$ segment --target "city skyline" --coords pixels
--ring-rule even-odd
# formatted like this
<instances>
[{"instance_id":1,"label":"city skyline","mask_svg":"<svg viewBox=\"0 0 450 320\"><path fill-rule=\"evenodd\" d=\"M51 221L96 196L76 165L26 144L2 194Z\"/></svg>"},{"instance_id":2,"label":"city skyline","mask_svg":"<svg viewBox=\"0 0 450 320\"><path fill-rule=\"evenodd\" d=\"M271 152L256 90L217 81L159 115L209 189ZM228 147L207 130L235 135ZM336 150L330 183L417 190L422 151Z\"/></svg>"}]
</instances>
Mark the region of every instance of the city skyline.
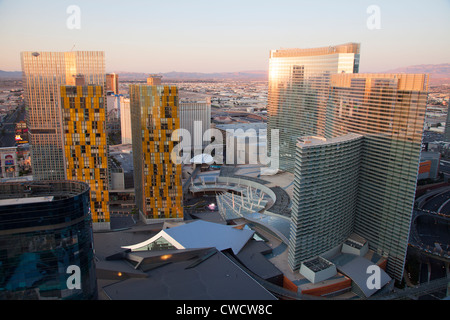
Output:
<instances>
[{"instance_id":1,"label":"city skyline","mask_svg":"<svg viewBox=\"0 0 450 320\"><path fill-rule=\"evenodd\" d=\"M180 1L51 0L0 0L0 39L5 49L0 51L0 170L8 173L0 190L0 295L1 299L178 300L262 300L255 310L266 311L263 300L343 300L450 299L450 142L449 59L450 0L421 1L353 0L302 0L209 2L205 0ZM228 314L221 305L214 313Z\"/></svg>"},{"instance_id":2,"label":"city skyline","mask_svg":"<svg viewBox=\"0 0 450 320\"><path fill-rule=\"evenodd\" d=\"M19 52L30 50L43 51L98 50L105 51L107 72L118 71L157 73L168 72L234 72L248 70L266 70L270 49L322 47L333 43L361 42L361 58L360 72L383 72L395 68L418 64L447 63L450 55L450 45L444 40L450 28L450 1L436 1L432 3L398 1L391 3L384 1L348 1L336 3L328 1L315 2L305 1L283 1L275 3L264 1L229 2L225 5L200 1L189 3L178 2L174 4L156 3L128 2L124 5L116 1L103 2L61 1L56 4L50 1L33 2L29 1L0 1L0 24L3 30L1 38L5 48L0 54L0 70L11 71L20 70ZM79 29L69 27L74 23L72 5L79 9ZM375 11L371 11L371 5L379 9L379 25L371 28Z\"/></svg>"}]
</instances>

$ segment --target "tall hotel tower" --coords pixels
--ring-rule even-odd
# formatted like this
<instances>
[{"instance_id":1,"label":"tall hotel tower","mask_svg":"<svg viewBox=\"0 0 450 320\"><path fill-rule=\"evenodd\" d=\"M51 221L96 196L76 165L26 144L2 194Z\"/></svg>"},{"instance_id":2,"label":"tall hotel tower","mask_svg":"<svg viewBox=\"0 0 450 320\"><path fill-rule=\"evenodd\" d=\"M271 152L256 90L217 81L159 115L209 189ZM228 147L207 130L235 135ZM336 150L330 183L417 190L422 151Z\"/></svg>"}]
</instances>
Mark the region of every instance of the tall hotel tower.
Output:
<instances>
[{"instance_id":1,"label":"tall hotel tower","mask_svg":"<svg viewBox=\"0 0 450 320\"><path fill-rule=\"evenodd\" d=\"M269 116L267 133L269 146L267 150L271 150L271 129L279 129L280 145L279 155L280 169L294 172L295 148L298 136L322 134L325 108L327 101L331 75L341 73L357 73L359 69L359 59L360 45L355 43L349 43L341 45L311 49L296 49L274 50L270 51L269 70L268 109Z\"/></svg>"},{"instance_id":2,"label":"tall hotel tower","mask_svg":"<svg viewBox=\"0 0 450 320\"><path fill-rule=\"evenodd\" d=\"M183 220L181 173L181 165L171 161L171 153L175 143L172 139L172 132L180 127L180 122L178 112L178 89L174 86L152 85L130 85L130 102L134 174L135 193L136 205L140 212L141 217L146 223L150 223L167 220Z\"/></svg>"},{"instance_id":3,"label":"tall hotel tower","mask_svg":"<svg viewBox=\"0 0 450 320\"><path fill-rule=\"evenodd\" d=\"M348 71L342 70L332 73L323 70L325 66L334 65L330 61L321 65L319 61L330 59L324 48L303 50L272 51L269 91L270 127L280 130L280 163L284 161L285 169L294 171L294 188L288 261L292 270L298 269L303 261L320 255L340 245L352 234L362 237L374 252L387 258L387 272L398 281L402 279L408 241L419 163L428 87L427 75L418 74L360 74L350 72L352 55L356 72L358 45L335 46L337 52L344 50L347 62L339 66L347 65ZM307 78L305 73L297 71L307 69L302 55L307 52L316 56L308 56L316 65L308 65L315 73ZM286 146L293 146L291 152ZM300 57L294 57L296 51Z\"/></svg>"},{"instance_id":4,"label":"tall hotel tower","mask_svg":"<svg viewBox=\"0 0 450 320\"><path fill-rule=\"evenodd\" d=\"M75 51L73 52L21 52L21 58L24 90L31 149L33 174L34 180L61 180L65 179L62 126L60 100L60 85L76 85L77 75L82 74L86 83L101 86L105 86L105 65L103 52L89 52Z\"/></svg>"}]
</instances>

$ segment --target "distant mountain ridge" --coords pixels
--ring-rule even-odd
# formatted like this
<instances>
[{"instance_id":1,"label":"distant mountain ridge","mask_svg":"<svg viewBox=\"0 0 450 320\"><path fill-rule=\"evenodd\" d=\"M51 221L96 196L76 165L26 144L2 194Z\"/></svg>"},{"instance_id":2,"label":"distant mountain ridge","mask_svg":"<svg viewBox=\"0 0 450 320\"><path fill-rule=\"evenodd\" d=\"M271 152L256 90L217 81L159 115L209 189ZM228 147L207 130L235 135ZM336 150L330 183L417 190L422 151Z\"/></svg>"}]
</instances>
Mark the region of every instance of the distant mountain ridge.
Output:
<instances>
[{"instance_id":1,"label":"distant mountain ridge","mask_svg":"<svg viewBox=\"0 0 450 320\"><path fill-rule=\"evenodd\" d=\"M21 79L22 77L22 72L20 71L6 71L0 70L0 78L7 79Z\"/></svg>"},{"instance_id":2,"label":"distant mountain ridge","mask_svg":"<svg viewBox=\"0 0 450 320\"><path fill-rule=\"evenodd\" d=\"M450 78L450 63L446 63L444 64L429 64L415 65L404 67L389 70L383 73L421 73L430 74L430 77L438 79L445 78Z\"/></svg>"},{"instance_id":3,"label":"distant mountain ridge","mask_svg":"<svg viewBox=\"0 0 450 320\"><path fill-rule=\"evenodd\" d=\"M156 73L163 76L163 80L206 80L255 80L264 81L268 80L268 71L260 70L255 70L253 71L227 72L206 73L192 72L179 72L175 71L163 73ZM381 72L384 73L423 73L430 74L431 80L446 79L450 79L450 63L445 63L443 64L430 64L414 65L405 67L401 67ZM145 81L150 73L138 72L116 71L115 73L119 74L119 79L127 81L134 80L140 80ZM4 71L0 70L0 79L21 79L22 75L22 71Z\"/></svg>"}]
</instances>

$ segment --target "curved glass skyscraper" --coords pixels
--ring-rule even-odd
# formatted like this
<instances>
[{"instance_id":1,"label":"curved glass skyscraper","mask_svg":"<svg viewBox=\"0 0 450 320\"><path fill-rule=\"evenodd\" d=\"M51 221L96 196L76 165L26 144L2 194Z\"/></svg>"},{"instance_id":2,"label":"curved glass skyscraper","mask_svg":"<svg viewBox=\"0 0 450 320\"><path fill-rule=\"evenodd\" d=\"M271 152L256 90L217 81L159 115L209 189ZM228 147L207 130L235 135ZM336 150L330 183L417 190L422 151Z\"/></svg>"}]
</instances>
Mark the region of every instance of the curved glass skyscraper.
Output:
<instances>
[{"instance_id":1,"label":"curved glass skyscraper","mask_svg":"<svg viewBox=\"0 0 450 320\"><path fill-rule=\"evenodd\" d=\"M292 213L293 211L290 235L290 246L288 261L291 269L296 271L300 266L301 262L317 256L339 245L349 237L353 230L357 200L359 173L363 140L363 136L358 134L349 134L331 139L319 137L303 137L298 139L297 148Z\"/></svg>"},{"instance_id":2,"label":"curved glass skyscraper","mask_svg":"<svg viewBox=\"0 0 450 320\"><path fill-rule=\"evenodd\" d=\"M342 46L306 49L273 50L270 59L268 111L269 115L269 130L279 129L280 169L295 172L295 185L292 212L289 264L293 270L298 268L302 260L324 253L335 245L347 234L354 233L368 241L370 249L388 259L387 272L399 281L402 277L408 241L419 163L428 87L427 75L420 74L358 74L359 58L359 45L350 43ZM299 137L314 136L327 142L316 143L317 151L308 144L297 143ZM355 142L344 144L344 137L349 134L362 135L362 140L358 141L360 157L355 154ZM355 204L347 207L337 208L338 204Z\"/></svg>"},{"instance_id":3,"label":"curved glass skyscraper","mask_svg":"<svg viewBox=\"0 0 450 320\"><path fill-rule=\"evenodd\" d=\"M18 299L22 300L27 299L95 299L97 295L97 289L93 248L92 225L89 201L89 186L84 183L72 181L43 181L38 182L3 183L0 186L0 298L5 300Z\"/></svg>"},{"instance_id":4,"label":"curved glass skyscraper","mask_svg":"<svg viewBox=\"0 0 450 320\"><path fill-rule=\"evenodd\" d=\"M379 254L388 258L387 272L400 281L402 277L408 242L419 165L428 89L428 77L423 74L360 74L344 75L332 75L329 101L327 105L327 118L325 136L337 136L351 132L360 134L364 136L361 161L357 205L355 215L354 232L368 240L370 248Z\"/></svg>"}]
</instances>

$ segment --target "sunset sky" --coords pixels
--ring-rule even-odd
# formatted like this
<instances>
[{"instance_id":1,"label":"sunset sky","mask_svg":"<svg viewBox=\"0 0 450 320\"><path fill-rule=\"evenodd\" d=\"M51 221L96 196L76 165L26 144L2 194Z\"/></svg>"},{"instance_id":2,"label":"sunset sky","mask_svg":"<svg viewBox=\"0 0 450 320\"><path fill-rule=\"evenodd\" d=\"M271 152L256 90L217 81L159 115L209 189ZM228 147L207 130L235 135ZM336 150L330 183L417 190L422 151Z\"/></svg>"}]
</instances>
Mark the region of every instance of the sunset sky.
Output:
<instances>
[{"instance_id":1,"label":"sunset sky","mask_svg":"<svg viewBox=\"0 0 450 320\"><path fill-rule=\"evenodd\" d=\"M360 72L380 72L399 67L420 64L450 63L450 0L417 1L413 0L378 1L374 0L313 1L309 0L229 0L225 1L187 0L158 1L148 0L93 0L89 1L63 0L0 0L0 70L11 71L20 71L20 51L50 51L97 50L106 51L106 71L153 72L230 72L252 70L268 70L269 50L284 48L311 48L353 42L361 42L361 57ZM80 8L80 29L69 29L66 22L72 17L66 10L71 4ZM373 16L366 11L370 5L376 5L380 10L380 29L369 29L366 22Z\"/></svg>"}]
</instances>

